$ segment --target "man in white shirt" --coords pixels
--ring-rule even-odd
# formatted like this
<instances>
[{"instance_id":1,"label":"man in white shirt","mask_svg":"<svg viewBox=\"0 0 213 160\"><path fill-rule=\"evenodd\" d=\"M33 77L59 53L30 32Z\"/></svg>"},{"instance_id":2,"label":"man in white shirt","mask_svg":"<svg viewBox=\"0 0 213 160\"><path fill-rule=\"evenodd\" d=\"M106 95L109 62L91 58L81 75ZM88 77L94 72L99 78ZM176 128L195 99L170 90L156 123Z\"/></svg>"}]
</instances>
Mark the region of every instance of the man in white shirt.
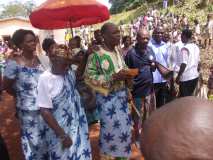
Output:
<instances>
[{"instance_id":1,"label":"man in white shirt","mask_svg":"<svg viewBox=\"0 0 213 160\"><path fill-rule=\"evenodd\" d=\"M199 48L195 43L191 42L192 35L192 31L188 29L186 29L182 31L181 39L184 44L184 45L180 51L181 61L180 69L177 76L176 81L179 85L180 97L191 96L192 96L193 93L196 87L198 81L199 73L200 52Z\"/></svg>"},{"instance_id":2,"label":"man in white shirt","mask_svg":"<svg viewBox=\"0 0 213 160\"><path fill-rule=\"evenodd\" d=\"M148 45L153 51L155 55L156 59L156 61L165 67L168 68L168 56L167 45L162 41L163 29L160 27L156 28L155 28L153 32L152 38L149 43ZM167 96L168 92L167 81L166 81L158 70L156 70L153 74L153 81L155 90L156 102L156 107L158 108L168 102Z\"/></svg>"},{"instance_id":3,"label":"man in white shirt","mask_svg":"<svg viewBox=\"0 0 213 160\"><path fill-rule=\"evenodd\" d=\"M170 34L168 30L167 29L163 36L163 42L165 42L167 53L168 56L167 61L168 66L170 70L173 70L174 66L174 60L173 56L174 58L175 47L174 43L172 43Z\"/></svg>"}]
</instances>

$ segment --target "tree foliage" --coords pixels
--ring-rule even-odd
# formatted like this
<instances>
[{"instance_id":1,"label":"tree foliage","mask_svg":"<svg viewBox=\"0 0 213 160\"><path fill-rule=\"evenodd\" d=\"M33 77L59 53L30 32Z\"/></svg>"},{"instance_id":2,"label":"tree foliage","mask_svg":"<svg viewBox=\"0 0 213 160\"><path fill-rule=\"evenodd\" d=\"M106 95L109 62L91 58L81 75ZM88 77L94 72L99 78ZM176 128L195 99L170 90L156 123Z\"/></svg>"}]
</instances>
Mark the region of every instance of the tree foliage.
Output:
<instances>
[{"instance_id":1,"label":"tree foliage","mask_svg":"<svg viewBox=\"0 0 213 160\"><path fill-rule=\"evenodd\" d=\"M150 3L153 4L158 7L161 8L163 3L162 4L163 0L109 0L110 3L111 1L112 6L110 10L112 14L118 13L129 10L134 9L139 7L145 3L150 4ZM177 6L181 7L185 5L189 6L186 4L189 2L190 5L190 1L186 0L168 0L169 5L173 5L174 1L175 2ZM213 0L199 0L195 1L197 2L196 4L200 6L205 7L212 5L213 1Z\"/></svg>"},{"instance_id":2,"label":"tree foliage","mask_svg":"<svg viewBox=\"0 0 213 160\"><path fill-rule=\"evenodd\" d=\"M2 10L0 14L0 18L4 18L17 17L28 17L34 7L36 6L34 2L32 1L28 1L24 3L23 3L16 1L15 2L5 5L2 6L3 9Z\"/></svg>"},{"instance_id":3,"label":"tree foliage","mask_svg":"<svg viewBox=\"0 0 213 160\"><path fill-rule=\"evenodd\" d=\"M128 10L134 9L138 7L142 4L146 2L146 0L112 0L110 1L112 5L110 10L112 14L119 13L123 11Z\"/></svg>"}]
</instances>

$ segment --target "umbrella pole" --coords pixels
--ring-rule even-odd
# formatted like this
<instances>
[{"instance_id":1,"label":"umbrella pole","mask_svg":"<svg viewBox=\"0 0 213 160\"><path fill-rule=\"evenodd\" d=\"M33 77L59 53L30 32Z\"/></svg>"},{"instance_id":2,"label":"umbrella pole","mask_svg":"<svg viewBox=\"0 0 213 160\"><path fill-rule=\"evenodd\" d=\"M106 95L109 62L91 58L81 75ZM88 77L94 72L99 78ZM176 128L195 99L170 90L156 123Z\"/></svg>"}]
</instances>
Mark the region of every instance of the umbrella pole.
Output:
<instances>
[{"instance_id":1,"label":"umbrella pole","mask_svg":"<svg viewBox=\"0 0 213 160\"><path fill-rule=\"evenodd\" d=\"M72 24L71 17L69 21L71 33L72 35L72 39L74 35L74 33L72 28Z\"/></svg>"},{"instance_id":2,"label":"umbrella pole","mask_svg":"<svg viewBox=\"0 0 213 160\"><path fill-rule=\"evenodd\" d=\"M74 35L73 28L69 28L71 29L72 39Z\"/></svg>"}]
</instances>

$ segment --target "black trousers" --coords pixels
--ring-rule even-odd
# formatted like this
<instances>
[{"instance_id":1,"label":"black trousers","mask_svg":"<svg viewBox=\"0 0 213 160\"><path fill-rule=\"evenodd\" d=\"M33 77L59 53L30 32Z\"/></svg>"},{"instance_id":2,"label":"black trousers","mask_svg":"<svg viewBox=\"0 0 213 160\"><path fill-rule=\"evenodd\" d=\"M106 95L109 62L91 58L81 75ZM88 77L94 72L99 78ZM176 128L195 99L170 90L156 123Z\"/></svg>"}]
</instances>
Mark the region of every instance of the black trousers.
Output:
<instances>
[{"instance_id":1,"label":"black trousers","mask_svg":"<svg viewBox=\"0 0 213 160\"><path fill-rule=\"evenodd\" d=\"M9 160L9 156L6 146L2 137L1 136L0 134L0 159L5 160Z\"/></svg>"},{"instance_id":2,"label":"black trousers","mask_svg":"<svg viewBox=\"0 0 213 160\"><path fill-rule=\"evenodd\" d=\"M193 93L196 87L198 82L198 78L190 80L189 81L181 82L180 83L179 89L180 95L180 97L191 96L192 96Z\"/></svg>"},{"instance_id":3,"label":"black trousers","mask_svg":"<svg viewBox=\"0 0 213 160\"><path fill-rule=\"evenodd\" d=\"M168 82L165 82L161 83L155 83L154 86L155 93L156 99L156 107L159 108L164 105L171 100L169 100L170 98L168 97L170 97L169 93L169 89L167 83Z\"/></svg>"}]
</instances>

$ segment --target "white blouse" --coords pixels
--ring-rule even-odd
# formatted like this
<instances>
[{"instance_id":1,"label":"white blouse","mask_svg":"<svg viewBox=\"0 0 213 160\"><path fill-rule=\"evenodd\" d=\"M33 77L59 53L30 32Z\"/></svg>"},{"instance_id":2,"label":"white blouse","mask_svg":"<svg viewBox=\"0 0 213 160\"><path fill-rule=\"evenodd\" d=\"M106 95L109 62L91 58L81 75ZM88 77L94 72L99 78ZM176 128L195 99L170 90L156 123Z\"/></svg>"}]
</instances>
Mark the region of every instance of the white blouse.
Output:
<instances>
[{"instance_id":1,"label":"white blouse","mask_svg":"<svg viewBox=\"0 0 213 160\"><path fill-rule=\"evenodd\" d=\"M63 77L59 75L55 75L53 74L49 71L46 71L39 77L38 88L37 105L38 107L43 108L53 108L52 99L53 98L59 94L63 87Z\"/></svg>"}]
</instances>

